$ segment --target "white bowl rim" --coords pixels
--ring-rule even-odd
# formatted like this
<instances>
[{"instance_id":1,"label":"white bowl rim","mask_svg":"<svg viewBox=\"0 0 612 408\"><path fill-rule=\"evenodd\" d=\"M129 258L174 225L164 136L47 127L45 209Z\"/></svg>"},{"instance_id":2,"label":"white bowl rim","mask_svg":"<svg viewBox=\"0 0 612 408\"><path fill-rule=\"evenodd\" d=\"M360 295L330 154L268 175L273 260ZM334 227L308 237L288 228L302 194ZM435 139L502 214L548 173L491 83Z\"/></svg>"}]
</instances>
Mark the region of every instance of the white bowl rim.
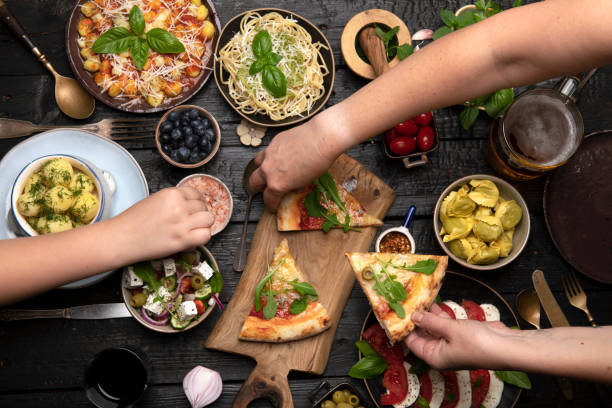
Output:
<instances>
[{"instance_id":1,"label":"white bowl rim","mask_svg":"<svg viewBox=\"0 0 612 408\"><path fill-rule=\"evenodd\" d=\"M380 243L385 235L391 232L398 232L404 235L409 239L411 247L410 253L413 254L416 252L416 248L414 239L408 229L402 226L398 226L400 227L395 227L389 228L380 233L377 239L375 244L375 248L376 252L380 252Z\"/></svg>"},{"instance_id":2,"label":"white bowl rim","mask_svg":"<svg viewBox=\"0 0 612 408\"><path fill-rule=\"evenodd\" d=\"M219 183L224 187L227 192L230 199L230 208L229 215L226 221L219 230L213 233L211 229L211 236L216 235L225 229L229 223L231 219L233 212L233 198L231 192L227 186L223 181L216 177L208 174L202 173L195 173L185 177L179 181L176 185L176 187L180 187L184 183L192 178L199 177L203 177L212 179Z\"/></svg>"},{"instance_id":3,"label":"white bowl rim","mask_svg":"<svg viewBox=\"0 0 612 408\"><path fill-rule=\"evenodd\" d=\"M24 225L24 217L16 209L16 201L19 197L15 193L15 188L25 172L45 159L48 159L58 157L63 157L71 159L82 165L89 170L96 180L98 189L100 194L100 206L97 214L87 225L100 221L104 212L105 198L104 185L96 173L89 164L79 157L67 154L51 154L36 158L24 166L15 179L11 188L11 211L15 221L22 231L29 236L36 236L41 235L26 223Z\"/></svg>"},{"instance_id":4,"label":"white bowl rim","mask_svg":"<svg viewBox=\"0 0 612 408\"><path fill-rule=\"evenodd\" d=\"M506 181L498 177L488 174L481 173L462 177L450 183L443 191L440 195L435 205L433 221L434 233L439 244L446 254L459 264L469 269L485 271L498 269L507 265L512 262L521 254L525 247L529 238L531 227L529 211L527 204L522 196L515 187ZM516 195L515 201L520 205L523 212L523 216L520 223L526 222L526 235L525 239L519 246L515 247L513 241L513 248L511 254L507 257L488 265L481 265L471 264L453 254L443 241L440 235L440 228L441 222L439 219L439 209L444 198L452 191L456 189L459 185L464 184L470 180L479 178L489 180L502 185Z\"/></svg>"}]
</instances>

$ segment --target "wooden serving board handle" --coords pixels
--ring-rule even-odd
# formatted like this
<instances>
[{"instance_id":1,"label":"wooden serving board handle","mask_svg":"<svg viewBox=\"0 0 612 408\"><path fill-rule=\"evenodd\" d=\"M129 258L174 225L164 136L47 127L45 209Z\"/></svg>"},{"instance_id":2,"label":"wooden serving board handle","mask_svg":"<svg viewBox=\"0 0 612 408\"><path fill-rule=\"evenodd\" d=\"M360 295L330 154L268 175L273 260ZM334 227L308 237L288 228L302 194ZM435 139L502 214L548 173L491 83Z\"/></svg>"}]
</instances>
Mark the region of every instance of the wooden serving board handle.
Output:
<instances>
[{"instance_id":1,"label":"wooden serving board handle","mask_svg":"<svg viewBox=\"0 0 612 408\"><path fill-rule=\"evenodd\" d=\"M377 77L385 73L390 68L387 62L387 56L383 41L377 36L375 29L371 27L364 28L359 35L359 43L371 64Z\"/></svg>"},{"instance_id":2,"label":"wooden serving board handle","mask_svg":"<svg viewBox=\"0 0 612 408\"><path fill-rule=\"evenodd\" d=\"M234 400L233 404L233 408L247 408L250 403L254 400L260 398L268 399L274 408L292 408L294 407L291 393L287 377L289 369L285 366L277 359L274 363L258 363L239 391Z\"/></svg>"}]
</instances>

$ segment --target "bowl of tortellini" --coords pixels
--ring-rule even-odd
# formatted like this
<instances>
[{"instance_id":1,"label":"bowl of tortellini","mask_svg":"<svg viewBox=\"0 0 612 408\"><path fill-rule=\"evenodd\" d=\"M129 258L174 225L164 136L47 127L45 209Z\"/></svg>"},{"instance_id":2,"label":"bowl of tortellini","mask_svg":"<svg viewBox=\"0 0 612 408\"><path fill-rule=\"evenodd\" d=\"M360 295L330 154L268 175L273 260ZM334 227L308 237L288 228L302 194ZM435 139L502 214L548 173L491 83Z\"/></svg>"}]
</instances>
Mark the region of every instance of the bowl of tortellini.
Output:
<instances>
[{"instance_id":1,"label":"bowl of tortellini","mask_svg":"<svg viewBox=\"0 0 612 408\"><path fill-rule=\"evenodd\" d=\"M32 236L60 232L96 222L108 216L110 209L110 201L115 189L114 180L108 172L101 170L80 158L68 155L52 155L38 158L26 165L16 178L11 191L11 205L13 217L21 231L22 235Z\"/></svg>"},{"instance_id":2,"label":"bowl of tortellini","mask_svg":"<svg viewBox=\"0 0 612 408\"><path fill-rule=\"evenodd\" d=\"M461 178L449 185L443 192L437 202L434 213L434 228L438 242L444 251L456 262L468 268L478 270L493 270L507 265L519 255L526 245L530 230L530 220L528 208L520 193L506 181L490 175L478 174Z\"/></svg>"}]
</instances>

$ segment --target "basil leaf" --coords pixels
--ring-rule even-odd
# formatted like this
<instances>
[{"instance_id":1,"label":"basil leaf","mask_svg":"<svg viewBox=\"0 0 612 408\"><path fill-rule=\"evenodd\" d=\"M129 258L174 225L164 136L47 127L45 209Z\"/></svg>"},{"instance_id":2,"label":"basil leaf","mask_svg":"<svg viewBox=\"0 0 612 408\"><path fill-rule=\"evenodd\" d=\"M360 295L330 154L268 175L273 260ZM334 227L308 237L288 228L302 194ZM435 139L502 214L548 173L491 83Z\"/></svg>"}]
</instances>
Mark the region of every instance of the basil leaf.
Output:
<instances>
[{"instance_id":1,"label":"basil leaf","mask_svg":"<svg viewBox=\"0 0 612 408\"><path fill-rule=\"evenodd\" d=\"M267 30L262 30L255 35L253 39L252 48L254 54L258 59L262 58L268 54L272 49L272 42L270 34Z\"/></svg>"},{"instance_id":2,"label":"basil leaf","mask_svg":"<svg viewBox=\"0 0 612 408\"><path fill-rule=\"evenodd\" d=\"M443 37L444 36L451 33L452 31L453 30L449 27L447 26L443 26L434 31L434 32L432 36L433 40L436 40Z\"/></svg>"},{"instance_id":3,"label":"basil leaf","mask_svg":"<svg viewBox=\"0 0 612 408\"><path fill-rule=\"evenodd\" d=\"M286 79L284 74L276 67L271 65L267 65L263 68L262 75L262 82L264 86L269 93L276 98L281 98L286 96Z\"/></svg>"},{"instance_id":4,"label":"basil leaf","mask_svg":"<svg viewBox=\"0 0 612 408\"><path fill-rule=\"evenodd\" d=\"M436 294L435 303L438 305L442 304L441 303L441 299L439 293L437 296Z\"/></svg>"},{"instance_id":5,"label":"basil leaf","mask_svg":"<svg viewBox=\"0 0 612 408\"><path fill-rule=\"evenodd\" d=\"M273 52L269 52L262 60L265 64L276 65L281 61L283 57L280 55Z\"/></svg>"},{"instance_id":6,"label":"basil leaf","mask_svg":"<svg viewBox=\"0 0 612 408\"><path fill-rule=\"evenodd\" d=\"M252 63L249 69L249 75L254 75L262 71L266 64L267 63L263 60L256 60L256 61Z\"/></svg>"},{"instance_id":7,"label":"basil leaf","mask_svg":"<svg viewBox=\"0 0 612 408\"><path fill-rule=\"evenodd\" d=\"M130 11L129 18L129 22L131 30L138 36L142 35L144 32L146 23L145 22L144 17L142 12L138 6L133 6Z\"/></svg>"},{"instance_id":8,"label":"basil leaf","mask_svg":"<svg viewBox=\"0 0 612 408\"><path fill-rule=\"evenodd\" d=\"M375 25L375 31L377 35L383 42L386 49L387 42L385 41L386 35L385 31L381 29L378 25Z\"/></svg>"},{"instance_id":9,"label":"basil leaf","mask_svg":"<svg viewBox=\"0 0 612 408\"><path fill-rule=\"evenodd\" d=\"M482 12L477 12L475 13L474 14L474 18L475 22L479 22L487 18L486 17Z\"/></svg>"},{"instance_id":10,"label":"basil leaf","mask_svg":"<svg viewBox=\"0 0 612 408\"><path fill-rule=\"evenodd\" d=\"M268 294L267 301L266 305L263 310L263 315L266 320L269 320L274 317L277 311L277 304L274 298L274 293L272 289L270 288L267 293Z\"/></svg>"},{"instance_id":11,"label":"basil leaf","mask_svg":"<svg viewBox=\"0 0 612 408\"><path fill-rule=\"evenodd\" d=\"M478 116L479 112L478 108L475 106L471 107L466 107L460 114L460 122L462 126L465 130L469 130L475 121Z\"/></svg>"},{"instance_id":12,"label":"basil leaf","mask_svg":"<svg viewBox=\"0 0 612 408\"><path fill-rule=\"evenodd\" d=\"M419 408L430 408L429 404L426 399L425 399L421 396L419 396L417 400L417 404Z\"/></svg>"},{"instance_id":13,"label":"basil leaf","mask_svg":"<svg viewBox=\"0 0 612 408\"><path fill-rule=\"evenodd\" d=\"M158 280L154 269L150 262L141 262L134 265L134 272L152 291L157 292L160 286L162 286L160 281Z\"/></svg>"},{"instance_id":14,"label":"basil leaf","mask_svg":"<svg viewBox=\"0 0 612 408\"><path fill-rule=\"evenodd\" d=\"M477 9L481 11L485 11L486 10L486 6L484 0L477 0L475 4L474 2L474 5Z\"/></svg>"},{"instance_id":15,"label":"basil leaf","mask_svg":"<svg viewBox=\"0 0 612 408\"><path fill-rule=\"evenodd\" d=\"M311 296L318 297L318 295L314 288L309 283L305 282L302 282L292 281L290 282L289 282L294 288L301 296L305 296L309 295Z\"/></svg>"},{"instance_id":16,"label":"basil leaf","mask_svg":"<svg viewBox=\"0 0 612 408\"><path fill-rule=\"evenodd\" d=\"M513 7L518 7L522 6L522 0L515 0L513 4Z\"/></svg>"},{"instance_id":17,"label":"basil leaf","mask_svg":"<svg viewBox=\"0 0 612 408\"><path fill-rule=\"evenodd\" d=\"M360 351L364 356L364 357L373 356L380 356L370 345L366 340L360 340L355 343L355 344Z\"/></svg>"},{"instance_id":18,"label":"basil leaf","mask_svg":"<svg viewBox=\"0 0 612 408\"><path fill-rule=\"evenodd\" d=\"M409 373L414 374L419 374L427 372L430 370L430 367L425 361L421 360L417 360L416 362L412 364L410 368Z\"/></svg>"},{"instance_id":19,"label":"basil leaf","mask_svg":"<svg viewBox=\"0 0 612 408\"><path fill-rule=\"evenodd\" d=\"M388 47L389 43L395 36L399 30L399 26L396 26L387 32L385 32L377 26L376 33L381 39L383 42L386 48Z\"/></svg>"},{"instance_id":20,"label":"basil leaf","mask_svg":"<svg viewBox=\"0 0 612 408\"><path fill-rule=\"evenodd\" d=\"M180 53L185 51L184 45L173 35L167 31L159 28L153 28L146 33L146 38L149 45L155 52L162 53Z\"/></svg>"},{"instance_id":21,"label":"basil leaf","mask_svg":"<svg viewBox=\"0 0 612 408\"><path fill-rule=\"evenodd\" d=\"M308 213L311 217L323 217L322 212L324 209L320 203L319 194L317 190L312 190L307 196L305 200L305 206Z\"/></svg>"},{"instance_id":22,"label":"basil leaf","mask_svg":"<svg viewBox=\"0 0 612 408\"><path fill-rule=\"evenodd\" d=\"M396 281L391 280L390 283L390 290L392 295L396 300L403 301L405 300L407 295L406 294L405 290L402 284Z\"/></svg>"},{"instance_id":23,"label":"basil leaf","mask_svg":"<svg viewBox=\"0 0 612 408\"><path fill-rule=\"evenodd\" d=\"M144 40L140 38L134 38L130 47L131 55L134 64L138 70L142 70L144 67L148 58L149 52L149 47L148 43Z\"/></svg>"},{"instance_id":24,"label":"basil leaf","mask_svg":"<svg viewBox=\"0 0 612 408\"><path fill-rule=\"evenodd\" d=\"M92 52L97 53L120 53L126 51L130 48L132 41L134 37L130 31L123 27L114 27L104 33L96 40L92 46Z\"/></svg>"},{"instance_id":25,"label":"basil leaf","mask_svg":"<svg viewBox=\"0 0 612 408\"><path fill-rule=\"evenodd\" d=\"M361 379L368 379L373 378L381 374L385 371L388 366L388 364L385 359L378 355L371 355L360 360L354 365L350 368L348 375L354 378Z\"/></svg>"},{"instance_id":26,"label":"basil leaf","mask_svg":"<svg viewBox=\"0 0 612 408\"><path fill-rule=\"evenodd\" d=\"M472 387L473 389L477 388L481 385L482 381L482 377L478 377L474 383Z\"/></svg>"},{"instance_id":27,"label":"basil leaf","mask_svg":"<svg viewBox=\"0 0 612 408\"><path fill-rule=\"evenodd\" d=\"M445 9L440 10L440 16L445 25L449 27L447 28L453 28L457 26L457 18L453 12Z\"/></svg>"},{"instance_id":28,"label":"basil leaf","mask_svg":"<svg viewBox=\"0 0 612 408\"><path fill-rule=\"evenodd\" d=\"M463 28L470 25L474 24L476 21L474 17L474 11L472 10L467 10L456 17L457 27L458 28Z\"/></svg>"},{"instance_id":29,"label":"basil leaf","mask_svg":"<svg viewBox=\"0 0 612 408\"><path fill-rule=\"evenodd\" d=\"M334 226L335 224L332 222L328 220L325 220L321 227L322 231L323 231L326 233L330 231Z\"/></svg>"},{"instance_id":30,"label":"basil leaf","mask_svg":"<svg viewBox=\"0 0 612 408\"><path fill-rule=\"evenodd\" d=\"M392 310L396 313L399 318L405 318L405 311L401 303L397 301L391 301L393 302L389 302L389 305Z\"/></svg>"},{"instance_id":31,"label":"basil leaf","mask_svg":"<svg viewBox=\"0 0 612 408\"><path fill-rule=\"evenodd\" d=\"M457 400L457 397L453 394L449 393L445 395L444 400L449 402L453 402Z\"/></svg>"},{"instance_id":32,"label":"basil leaf","mask_svg":"<svg viewBox=\"0 0 612 408\"><path fill-rule=\"evenodd\" d=\"M516 330L521 330L518 326L514 325L515 326L510 326L507 328L511 329Z\"/></svg>"},{"instance_id":33,"label":"basil leaf","mask_svg":"<svg viewBox=\"0 0 612 408\"><path fill-rule=\"evenodd\" d=\"M302 297L298 299L295 299L291 304L289 310L290 313L295 315L301 313L305 310L306 310L308 304L308 300L307 297Z\"/></svg>"},{"instance_id":34,"label":"basil leaf","mask_svg":"<svg viewBox=\"0 0 612 408\"><path fill-rule=\"evenodd\" d=\"M488 115L493 118L504 112L509 105L513 102L514 98L514 93L512 89L502 89L493 93L489 99L484 106L486 110Z\"/></svg>"},{"instance_id":35,"label":"basil leaf","mask_svg":"<svg viewBox=\"0 0 612 408\"><path fill-rule=\"evenodd\" d=\"M209 281L209 283L211 287L211 292L214 293L220 293L223 288L223 279L221 274L217 271L215 271Z\"/></svg>"},{"instance_id":36,"label":"basil leaf","mask_svg":"<svg viewBox=\"0 0 612 408\"><path fill-rule=\"evenodd\" d=\"M411 45L407 43L397 47L397 55L399 60L402 61L413 53L413 49Z\"/></svg>"},{"instance_id":37,"label":"basil leaf","mask_svg":"<svg viewBox=\"0 0 612 408\"><path fill-rule=\"evenodd\" d=\"M531 383L528 377L524 372L516 371L494 371L498 378L504 382L514 385L520 388L527 389L531 389L532 387Z\"/></svg>"},{"instance_id":38,"label":"basil leaf","mask_svg":"<svg viewBox=\"0 0 612 408\"><path fill-rule=\"evenodd\" d=\"M502 8L501 7L498 3L494 2L491 2L491 3L485 12L486 16L489 17L498 13L501 12Z\"/></svg>"}]
</instances>

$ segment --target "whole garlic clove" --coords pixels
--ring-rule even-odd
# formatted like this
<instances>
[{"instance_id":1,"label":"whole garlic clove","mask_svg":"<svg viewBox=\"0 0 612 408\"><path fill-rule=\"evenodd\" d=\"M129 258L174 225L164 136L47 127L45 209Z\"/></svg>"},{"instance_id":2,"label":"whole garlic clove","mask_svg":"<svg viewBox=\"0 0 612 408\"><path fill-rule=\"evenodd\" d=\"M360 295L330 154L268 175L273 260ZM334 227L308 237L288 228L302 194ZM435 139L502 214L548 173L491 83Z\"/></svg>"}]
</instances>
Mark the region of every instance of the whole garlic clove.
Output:
<instances>
[{"instance_id":1,"label":"whole garlic clove","mask_svg":"<svg viewBox=\"0 0 612 408\"><path fill-rule=\"evenodd\" d=\"M240 142L244 145L248 146L250 145L252 140L251 136L248 133L241 136L240 137Z\"/></svg>"},{"instance_id":2,"label":"whole garlic clove","mask_svg":"<svg viewBox=\"0 0 612 408\"><path fill-rule=\"evenodd\" d=\"M244 143L242 138L248 136L252 139L262 139L265 135L267 127L258 126L251 123L244 119L240 123L237 128L237 133L240 137L243 144L249 144L251 143Z\"/></svg>"},{"instance_id":3,"label":"whole garlic clove","mask_svg":"<svg viewBox=\"0 0 612 408\"><path fill-rule=\"evenodd\" d=\"M254 137L251 140L251 146L256 147L262 144L262 140L263 139Z\"/></svg>"}]
</instances>

